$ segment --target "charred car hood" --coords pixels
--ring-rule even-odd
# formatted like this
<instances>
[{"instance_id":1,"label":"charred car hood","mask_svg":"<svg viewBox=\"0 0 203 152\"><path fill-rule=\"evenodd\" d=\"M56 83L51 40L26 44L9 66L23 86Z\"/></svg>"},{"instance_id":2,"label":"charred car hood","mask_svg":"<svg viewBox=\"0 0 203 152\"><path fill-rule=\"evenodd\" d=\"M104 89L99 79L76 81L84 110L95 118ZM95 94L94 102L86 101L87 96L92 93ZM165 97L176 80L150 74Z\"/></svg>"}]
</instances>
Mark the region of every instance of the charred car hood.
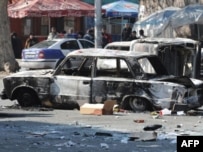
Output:
<instances>
[{"instance_id":1,"label":"charred car hood","mask_svg":"<svg viewBox=\"0 0 203 152\"><path fill-rule=\"evenodd\" d=\"M159 81L163 81L168 82L177 83L183 85L187 87L197 88L198 87L203 87L203 81L201 80L196 79L187 77L185 76L177 77L173 76L175 77L171 76L173 77L163 77L160 79L159 80Z\"/></svg>"},{"instance_id":2,"label":"charred car hood","mask_svg":"<svg viewBox=\"0 0 203 152\"><path fill-rule=\"evenodd\" d=\"M34 77L41 76L42 77L43 76L48 77L52 75L53 71L53 69L47 69L45 70L36 70L22 71L6 76L9 77L17 77L21 76L22 78L22 76L27 77L31 76Z\"/></svg>"}]
</instances>

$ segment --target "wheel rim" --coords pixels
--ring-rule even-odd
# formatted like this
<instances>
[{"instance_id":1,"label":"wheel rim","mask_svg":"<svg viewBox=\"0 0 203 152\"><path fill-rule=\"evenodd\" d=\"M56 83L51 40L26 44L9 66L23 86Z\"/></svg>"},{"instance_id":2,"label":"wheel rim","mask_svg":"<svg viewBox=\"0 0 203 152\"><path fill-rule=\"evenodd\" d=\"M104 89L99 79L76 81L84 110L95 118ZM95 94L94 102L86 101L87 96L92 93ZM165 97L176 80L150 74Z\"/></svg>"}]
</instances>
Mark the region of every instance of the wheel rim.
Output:
<instances>
[{"instance_id":1,"label":"wheel rim","mask_svg":"<svg viewBox=\"0 0 203 152\"><path fill-rule=\"evenodd\" d=\"M137 111L142 111L146 110L146 103L147 105L146 101L140 98L131 98L129 102L129 104L132 110Z\"/></svg>"}]
</instances>

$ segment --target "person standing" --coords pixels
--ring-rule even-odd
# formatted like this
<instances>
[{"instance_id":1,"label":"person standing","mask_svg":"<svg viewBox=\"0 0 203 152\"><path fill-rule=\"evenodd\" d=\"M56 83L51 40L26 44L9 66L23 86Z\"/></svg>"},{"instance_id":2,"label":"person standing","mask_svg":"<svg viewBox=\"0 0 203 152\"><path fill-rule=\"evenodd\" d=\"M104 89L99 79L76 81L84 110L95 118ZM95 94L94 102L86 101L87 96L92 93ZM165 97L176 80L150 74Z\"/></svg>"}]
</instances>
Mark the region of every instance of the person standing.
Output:
<instances>
[{"instance_id":1,"label":"person standing","mask_svg":"<svg viewBox=\"0 0 203 152\"><path fill-rule=\"evenodd\" d=\"M25 44L25 48L28 48L32 46L37 43L38 43L38 39L34 37L34 36L31 32L28 38L27 37Z\"/></svg>"},{"instance_id":2,"label":"person standing","mask_svg":"<svg viewBox=\"0 0 203 152\"><path fill-rule=\"evenodd\" d=\"M139 37L140 39L145 38L146 38L145 34L143 29L140 29L139 32L140 37L139 35Z\"/></svg>"},{"instance_id":3,"label":"person standing","mask_svg":"<svg viewBox=\"0 0 203 152\"><path fill-rule=\"evenodd\" d=\"M112 38L110 34L106 32L106 28L104 25L102 28L102 48L104 48L108 43L112 42Z\"/></svg>"},{"instance_id":4,"label":"person standing","mask_svg":"<svg viewBox=\"0 0 203 152\"><path fill-rule=\"evenodd\" d=\"M87 32L83 37L83 38L88 40L92 42L94 42L94 30L95 29L91 28L87 30Z\"/></svg>"},{"instance_id":5,"label":"person standing","mask_svg":"<svg viewBox=\"0 0 203 152\"><path fill-rule=\"evenodd\" d=\"M77 38L77 33L74 32L73 28L70 28L68 33L67 33L65 37L70 38Z\"/></svg>"},{"instance_id":6,"label":"person standing","mask_svg":"<svg viewBox=\"0 0 203 152\"><path fill-rule=\"evenodd\" d=\"M21 54L23 47L21 39L19 38L16 32L13 32L11 35L11 40L12 46L14 53L15 58L20 59L21 58Z\"/></svg>"},{"instance_id":7,"label":"person standing","mask_svg":"<svg viewBox=\"0 0 203 152\"><path fill-rule=\"evenodd\" d=\"M82 39L84 35L85 34L81 31L77 32L77 37L78 39Z\"/></svg>"},{"instance_id":8,"label":"person standing","mask_svg":"<svg viewBox=\"0 0 203 152\"><path fill-rule=\"evenodd\" d=\"M131 28L129 23L126 23L124 28L122 32L122 41L127 41L130 36L131 32L132 32L132 28Z\"/></svg>"},{"instance_id":9,"label":"person standing","mask_svg":"<svg viewBox=\"0 0 203 152\"><path fill-rule=\"evenodd\" d=\"M55 27L51 27L51 31L48 36L47 39L50 40L55 39L53 38L58 38L58 34Z\"/></svg>"},{"instance_id":10,"label":"person standing","mask_svg":"<svg viewBox=\"0 0 203 152\"><path fill-rule=\"evenodd\" d=\"M137 32L136 31L132 31L131 35L129 36L128 41L132 41L133 40L138 39L137 34L136 36Z\"/></svg>"}]
</instances>

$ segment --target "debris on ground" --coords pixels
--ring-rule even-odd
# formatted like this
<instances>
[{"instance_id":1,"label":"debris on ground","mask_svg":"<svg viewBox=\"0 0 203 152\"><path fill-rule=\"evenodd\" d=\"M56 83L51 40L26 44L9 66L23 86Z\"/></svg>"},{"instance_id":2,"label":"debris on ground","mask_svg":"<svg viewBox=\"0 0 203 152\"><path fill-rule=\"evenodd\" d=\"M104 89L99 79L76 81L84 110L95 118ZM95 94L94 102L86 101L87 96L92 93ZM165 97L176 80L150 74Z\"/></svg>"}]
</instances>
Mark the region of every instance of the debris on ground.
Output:
<instances>
[{"instance_id":1,"label":"debris on ground","mask_svg":"<svg viewBox=\"0 0 203 152\"><path fill-rule=\"evenodd\" d=\"M19 109L27 111L52 111L55 109L51 108L48 108L40 106L36 106L26 107L22 107L18 104L14 103L14 104L9 106L5 106L2 108L11 109Z\"/></svg>"},{"instance_id":2,"label":"debris on ground","mask_svg":"<svg viewBox=\"0 0 203 152\"><path fill-rule=\"evenodd\" d=\"M137 119L135 120L134 121L134 122L138 123L142 123L146 122L142 119Z\"/></svg>"},{"instance_id":3,"label":"debris on ground","mask_svg":"<svg viewBox=\"0 0 203 152\"><path fill-rule=\"evenodd\" d=\"M176 112L179 111L188 111L189 109L188 105L187 104L175 103L173 106L172 111Z\"/></svg>"},{"instance_id":4,"label":"debris on ground","mask_svg":"<svg viewBox=\"0 0 203 152\"><path fill-rule=\"evenodd\" d=\"M156 141L157 137L157 132L153 131L154 132L135 132L130 134L129 137L129 141Z\"/></svg>"},{"instance_id":5,"label":"debris on ground","mask_svg":"<svg viewBox=\"0 0 203 152\"><path fill-rule=\"evenodd\" d=\"M166 109L168 108L163 108L165 109L160 110L159 113L160 116L169 115L171 115L171 110Z\"/></svg>"},{"instance_id":6,"label":"debris on ground","mask_svg":"<svg viewBox=\"0 0 203 152\"><path fill-rule=\"evenodd\" d=\"M163 126L159 124L155 124L153 125L149 125L144 127L143 130L146 131L154 131L162 127Z\"/></svg>"},{"instance_id":7,"label":"debris on ground","mask_svg":"<svg viewBox=\"0 0 203 152\"><path fill-rule=\"evenodd\" d=\"M114 136L110 133L102 132L97 132L96 131L95 136L111 136L109 137Z\"/></svg>"},{"instance_id":8,"label":"debris on ground","mask_svg":"<svg viewBox=\"0 0 203 152\"><path fill-rule=\"evenodd\" d=\"M113 108L115 104L116 106L116 100L108 100L103 103L105 104L98 103L94 104L88 103L83 104L80 108L80 112L81 114L94 115L112 115L113 113Z\"/></svg>"}]
</instances>

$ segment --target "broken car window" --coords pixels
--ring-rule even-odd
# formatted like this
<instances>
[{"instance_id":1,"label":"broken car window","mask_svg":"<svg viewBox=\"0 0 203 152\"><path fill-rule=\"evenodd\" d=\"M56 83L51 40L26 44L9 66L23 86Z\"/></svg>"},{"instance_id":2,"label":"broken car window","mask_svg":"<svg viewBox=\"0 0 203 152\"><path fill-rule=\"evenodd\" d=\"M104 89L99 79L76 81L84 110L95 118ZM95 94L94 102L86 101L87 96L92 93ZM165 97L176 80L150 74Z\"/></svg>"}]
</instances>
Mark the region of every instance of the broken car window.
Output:
<instances>
[{"instance_id":1,"label":"broken car window","mask_svg":"<svg viewBox=\"0 0 203 152\"><path fill-rule=\"evenodd\" d=\"M63 64L59 73L60 74L72 75L89 76L91 75L91 68L92 62L92 58L78 57L70 57L72 58L68 58L68 60Z\"/></svg>"},{"instance_id":2,"label":"broken car window","mask_svg":"<svg viewBox=\"0 0 203 152\"><path fill-rule=\"evenodd\" d=\"M116 77L131 78L133 77L131 73L125 60L124 59L116 58L99 58L97 59L96 70L97 68L96 76L107 76Z\"/></svg>"},{"instance_id":3,"label":"broken car window","mask_svg":"<svg viewBox=\"0 0 203 152\"><path fill-rule=\"evenodd\" d=\"M138 60L139 63L144 72L150 74L156 74L156 73L153 67L147 58L142 58Z\"/></svg>"}]
</instances>

